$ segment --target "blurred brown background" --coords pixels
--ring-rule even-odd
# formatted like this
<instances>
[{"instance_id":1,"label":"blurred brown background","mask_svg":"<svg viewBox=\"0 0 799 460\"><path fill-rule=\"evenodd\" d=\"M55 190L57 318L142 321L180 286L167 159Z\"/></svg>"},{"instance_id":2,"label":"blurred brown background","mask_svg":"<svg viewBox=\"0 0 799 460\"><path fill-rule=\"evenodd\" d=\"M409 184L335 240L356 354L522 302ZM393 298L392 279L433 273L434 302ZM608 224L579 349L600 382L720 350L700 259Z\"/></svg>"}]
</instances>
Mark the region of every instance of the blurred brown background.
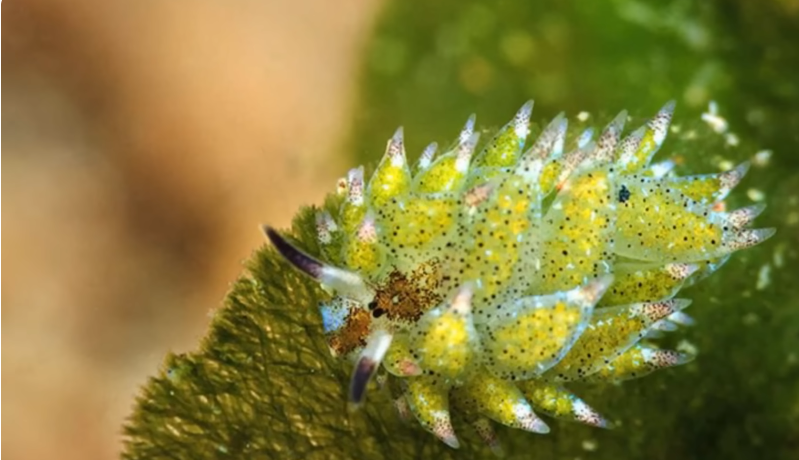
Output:
<instances>
[{"instance_id":1,"label":"blurred brown background","mask_svg":"<svg viewBox=\"0 0 799 460\"><path fill-rule=\"evenodd\" d=\"M118 456L120 427L139 385L157 368L167 350L191 350L204 333L209 309L216 307L252 249L262 243L257 224L264 222L285 226L300 205L319 202L348 164L341 148L353 110L360 55L378 9L378 0L211 1L193 0L124 2L29 0L4 2L2 10L2 89L4 257L2 362L5 396L3 452L7 459L104 459Z\"/></svg>"}]
</instances>

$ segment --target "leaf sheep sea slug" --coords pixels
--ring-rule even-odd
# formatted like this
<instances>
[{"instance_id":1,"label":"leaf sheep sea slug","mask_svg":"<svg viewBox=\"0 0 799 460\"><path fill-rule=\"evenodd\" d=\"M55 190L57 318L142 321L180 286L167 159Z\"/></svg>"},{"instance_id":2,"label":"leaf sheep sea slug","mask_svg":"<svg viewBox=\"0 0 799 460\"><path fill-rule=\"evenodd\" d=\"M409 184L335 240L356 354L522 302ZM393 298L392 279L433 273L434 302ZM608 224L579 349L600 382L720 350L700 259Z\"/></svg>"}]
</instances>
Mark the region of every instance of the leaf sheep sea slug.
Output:
<instances>
[{"instance_id":1,"label":"leaf sheep sea slug","mask_svg":"<svg viewBox=\"0 0 799 460\"><path fill-rule=\"evenodd\" d=\"M659 348L650 341L660 332L692 321L683 311L691 301L676 297L680 289L712 274L736 251L765 241L775 230L748 228L764 207L757 205L726 212L718 205L747 172L747 163L718 174L677 177L649 163L666 136L675 103L670 102L643 126L622 138L627 113L622 111L593 141L591 130L568 137L566 117L556 116L528 149L524 147L530 131L531 101L480 150L472 116L452 146L436 158L436 144L427 147L414 167L407 163L401 127L388 142L385 156L368 179L362 167L351 170L316 218L321 260L308 255L270 227L264 229L271 243L289 262L318 281L332 296L319 307L330 352L355 363L349 390L350 405L362 404L368 383L376 373L390 389L400 416L414 417L422 427L453 448L460 446L451 419L461 416L491 448L500 451L493 423L538 433L550 431L538 413L606 428L609 422L568 389L569 382L612 382L635 378L691 360L691 355Z\"/></svg>"}]
</instances>

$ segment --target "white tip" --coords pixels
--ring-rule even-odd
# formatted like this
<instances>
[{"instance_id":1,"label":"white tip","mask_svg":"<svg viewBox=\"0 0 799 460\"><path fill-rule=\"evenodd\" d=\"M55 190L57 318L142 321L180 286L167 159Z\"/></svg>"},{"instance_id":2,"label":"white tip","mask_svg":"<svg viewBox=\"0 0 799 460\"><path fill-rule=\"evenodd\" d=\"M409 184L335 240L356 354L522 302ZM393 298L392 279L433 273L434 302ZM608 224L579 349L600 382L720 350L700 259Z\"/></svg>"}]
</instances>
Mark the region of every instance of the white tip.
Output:
<instances>
[{"instance_id":1,"label":"white tip","mask_svg":"<svg viewBox=\"0 0 799 460\"><path fill-rule=\"evenodd\" d=\"M455 164L456 170L462 173L467 173L473 153L480 137L480 133L474 133L469 136L469 138L460 144L457 149L456 163Z\"/></svg>"},{"instance_id":2,"label":"white tip","mask_svg":"<svg viewBox=\"0 0 799 460\"><path fill-rule=\"evenodd\" d=\"M776 229L772 228L765 228L763 229L742 229L723 238L725 245L734 250L744 249L758 244L768 239L775 234Z\"/></svg>"},{"instance_id":3,"label":"white tip","mask_svg":"<svg viewBox=\"0 0 799 460\"><path fill-rule=\"evenodd\" d=\"M476 115L472 113L467 120L459 136L458 144L462 144L470 138L474 132L474 128L476 119Z\"/></svg>"},{"instance_id":4,"label":"white tip","mask_svg":"<svg viewBox=\"0 0 799 460\"><path fill-rule=\"evenodd\" d=\"M402 125L395 130L395 132L390 141L394 144L402 145L404 141L404 131Z\"/></svg>"},{"instance_id":5,"label":"white tip","mask_svg":"<svg viewBox=\"0 0 799 460\"><path fill-rule=\"evenodd\" d=\"M660 179L664 177L669 173L676 167L676 163L672 160L665 160L654 164L650 165L650 170L652 173L654 179Z\"/></svg>"},{"instance_id":6,"label":"white tip","mask_svg":"<svg viewBox=\"0 0 799 460\"><path fill-rule=\"evenodd\" d=\"M695 324L695 320L693 318L682 311L678 311L668 316L668 320L672 322L681 326L692 326Z\"/></svg>"},{"instance_id":7,"label":"white tip","mask_svg":"<svg viewBox=\"0 0 799 460\"><path fill-rule=\"evenodd\" d=\"M673 309L675 311L679 311L683 310L692 304L693 300L692 299L676 298L668 301Z\"/></svg>"},{"instance_id":8,"label":"white tip","mask_svg":"<svg viewBox=\"0 0 799 460\"><path fill-rule=\"evenodd\" d=\"M454 449L459 449L460 445L459 441L455 434L454 429L451 424L451 422L448 415L447 415L445 420L441 420L436 426L433 431L433 434L450 447Z\"/></svg>"},{"instance_id":9,"label":"white tip","mask_svg":"<svg viewBox=\"0 0 799 460\"><path fill-rule=\"evenodd\" d=\"M641 318L651 325L675 312L685 308L692 302L688 299L670 299L661 301L640 303L630 306L631 317L637 317Z\"/></svg>"},{"instance_id":10,"label":"white tip","mask_svg":"<svg viewBox=\"0 0 799 460\"><path fill-rule=\"evenodd\" d=\"M653 132L655 142L657 146L661 146L668 132L668 128L672 118L676 104L675 100L671 100L666 103L659 111L654 118L653 118L648 122L648 126Z\"/></svg>"},{"instance_id":11,"label":"white tip","mask_svg":"<svg viewBox=\"0 0 799 460\"><path fill-rule=\"evenodd\" d=\"M436 152L439 145L435 142L433 142L427 146L422 153L419 160L419 170L426 170L431 165Z\"/></svg>"},{"instance_id":12,"label":"white tip","mask_svg":"<svg viewBox=\"0 0 799 460\"><path fill-rule=\"evenodd\" d=\"M673 323L667 319L662 319L656 322L652 325L652 329L665 332L672 332L677 330L678 328L677 324Z\"/></svg>"},{"instance_id":13,"label":"white tip","mask_svg":"<svg viewBox=\"0 0 799 460\"><path fill-rule=\"evenodd\" d=\"M668 274L677 280L683 280L689 277L699 269L698 264L678 263L665 264L665 268Z\"/></svg>"},{"instance_id":14,"label":"white tip","mask_svg":"<svg viewBox=\"0 0 799 460\"><path fill-rule=\"evenodd\" d=\"M529 151L525 152L519 165L523 170L524 166L536 160L542 160L548 157L555 158L559 157L562 153L567 124L563 111L550 121L550 122L544 130L540 134Z\"/></svg>"},{"instance_id":15,"label":"white tip","mask_svg":"<svg viewBox=\"0 0 799 460\"><path fill-rule=\"evenodd\" d=\"M352 205L359 206L363 204L364 200L364 169L362 165L361 167L351 169L348 173L347 181L348 185L348 194L347 199Z\"/></svg>"},{"instance_id":16,"label":"white tip","mask_svg":"<svg viewBox=\"0 0 799 460\"><path fill-rule=\"evenodd\" d=\"M612 131L617 138L621 135L625 125L628 118L628 114L626 110L623 110L617 114L617 115L606 127L604 131Z\"/></svg>"},{"instance_id":17,"label":"white tip","mask_svg":"<svg viewBox=\"0 0 799 460\"><path fill-rule=\"evenodd\" d=\"M320 244L325 245L332 243L332 233L337 231L338 227L330 214L326 211L321 211L316 213L315 220L318 240Z\"/></svg>"},{"instance_id":18,"label":"white tip","mask_svg":"<svg viewBox=\"0 0 799 460\"><path fill-rule=\"evenodd\" d=\"M513 406L513 411L516 421L523 430L536 433L545 434L549 432L550 430L546 423L537 416L530 405L526 400L517 401Z\"/></svg>"},{"instance_id":19,"label":"white tip","mask_svg":"<svg viewBox=\"0 0 799 460\"><path fill-rule=\"evenodd\" d=\"M624 125L627 119L627 112L623 110L606 126L597 141L596 149L594 155L599 161L613 159L614 150L619 141L620 140Z\"/></svg>"},{"instance_id":20,"label":"white tip","mask_svg":"<svg viewBox=\"0 0 799 460\"><path fill-rule=\"evenodd\" d=\"M725 195L736 186L738 185L745 176L749 169L751 164L748 160L732 169L724 172L719 175L719 177L721 188L721 194Z\"/></svg>"},{"instance_id":21,"label":"white tip","mask_svg":"<svg viewBox=\"0 0 799 460\"><path fill-rule=\"evenodd\" d=\"M678 352L671 350L665 350L649 348L644 348L642 351L642 355L645 362L657 369L660 369L685 364L693 360L695 356L691 354Z\"/></svg>"},{"instance_id":22,"label":"white tip","mask_svg":"<svg viewBox=\"0 0 799 460\"><path fill-rule=\"evenodd\" d=\"M727 214L726 219L734 229L741 229L747 226L765 210L766 206L764 203L760 203L735 210Z\"/></svg>"},{"instance_id":23,"label":"white tip","mask_svg":"<svg viewBox=\"0 0 799 460\"><path fill-rule=\"evenodd\" d=\"M589 144L593 137L594 132L593 128L588 128L582 132L579 138L578 137L577 145L579 149L583 149Z\"/></svg>"},{"instance_id":24,"label":"white tip","mask_svg":"<svg viewBox=\"0 0 799 460\"><path fill-rule=\"evenodd\" d=\"M579 398L575 398L573 402L573 409L577 420L588 425L601 428L611 428L611 423L595 410Z\"/></svg>"},{"instance_id":25,"label":"white tip","mask_svg":"<svg viewBox=\"0 0 799 460\"><path fill-rule=\"evenodd\" d=\"M513 124L516 135L521 139L525 139L530 132L529 125L534 103L531 99L521 107L515 116Z\"/></svg>"},{"instance_id":26,"label":"white tip","mask_svg":"<svg viewBox=\"0 0 799 460\"><path fill-rule=\"evenodd\" d=\"M530 432L542 434L546 434L550 432L550 428L544 421L533 414L531 418L524 421L521 427L523 429Z\"/></svg>"},{"instance_id":27,"label":"white tip","mask_svg":"<svg viewBox=\"0 0 799 460\"><path fill-rule=\"evenodd\" d=\"M398 127L391 139L389 140L386 152L386 156L390 159L392 165L399 168L405 164L405 159L404 140L403 127Z\"/></svg>"}]
</instances>

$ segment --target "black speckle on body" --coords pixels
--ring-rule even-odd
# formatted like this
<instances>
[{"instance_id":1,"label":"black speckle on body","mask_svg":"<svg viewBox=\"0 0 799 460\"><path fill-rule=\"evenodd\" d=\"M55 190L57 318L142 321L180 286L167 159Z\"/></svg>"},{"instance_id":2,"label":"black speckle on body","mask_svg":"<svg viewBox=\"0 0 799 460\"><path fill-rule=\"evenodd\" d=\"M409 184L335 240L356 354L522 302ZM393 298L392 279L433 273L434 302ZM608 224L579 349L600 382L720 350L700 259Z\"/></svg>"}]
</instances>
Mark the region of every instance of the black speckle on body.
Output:
<instances>
[{"instance_id":1,"label":"black speckle on body","mask_svg":"<svg viewBox=\"0 0 799 460\"><path fill-rule=\"evenodd\" d=\"M630 191L625 187L627 186L622 185L619 191L618 198L620 203L624 203L629 199L631 195Z\"/></svg>"}]
</instances>

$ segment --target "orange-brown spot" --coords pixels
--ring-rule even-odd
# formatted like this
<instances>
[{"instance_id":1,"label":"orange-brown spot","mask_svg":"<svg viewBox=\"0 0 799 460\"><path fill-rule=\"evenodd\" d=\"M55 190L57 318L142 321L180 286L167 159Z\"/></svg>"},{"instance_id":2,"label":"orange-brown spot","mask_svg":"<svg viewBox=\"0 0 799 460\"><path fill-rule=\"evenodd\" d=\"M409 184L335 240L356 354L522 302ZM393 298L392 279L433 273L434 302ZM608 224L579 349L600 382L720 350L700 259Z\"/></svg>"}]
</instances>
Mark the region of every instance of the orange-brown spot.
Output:
<instances>
[{"instance_id":1,"label":"orange-brown spot","mask_svg":"<svg viewBox=\"0 0 799 460\"><path fill-rule=\"evenodd\" d=\"M398 271L391 272L387 280L378 290L375 297L376 309L382 310L388 319L415 322L427 311L440 303L443 299L439 291L442 281L436 262L421 264L415 271L407 275Z\"/></svg>"},{"instance_id":2,"label":"orange-brown spot","mask_svg":"<svg viewBox=\"0 0 799 460\"><path fill-rule=\"evenodd\" d=\"M333 335L329 337L329 346L339 355L345 355L358 348L366 345L366 337L368 337L371 320L371 314L365 309L357 308L351 310L346 320L346 324Z\"/></svg>"}]
</instances>

